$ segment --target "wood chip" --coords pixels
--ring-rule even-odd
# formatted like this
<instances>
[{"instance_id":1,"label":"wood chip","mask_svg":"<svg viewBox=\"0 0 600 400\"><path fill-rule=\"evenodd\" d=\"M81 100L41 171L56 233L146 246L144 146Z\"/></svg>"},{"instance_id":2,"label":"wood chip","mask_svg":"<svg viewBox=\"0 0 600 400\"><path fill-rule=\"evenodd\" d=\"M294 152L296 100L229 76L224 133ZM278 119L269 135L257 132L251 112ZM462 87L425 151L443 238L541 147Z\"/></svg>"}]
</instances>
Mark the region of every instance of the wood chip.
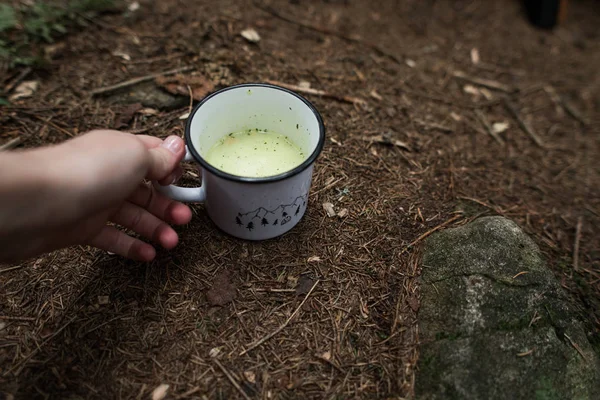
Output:
<instances>
[{"instance_id":1,"label":"wood chip","mask_svg":"<svg viewBox=\"0 0 600 400\"><path fill-rule=\"evenodd\" d=\"M98 296L98 304L101 305L105 305L109 304L110 300L109 301L109 296L103 295L105 296Z\"/></svg>"},{"instance_id":2,"label":"wood chip","mask_svg":"<svg viewBox=\"0 0 600 400\"><path fill-rule=\"evenodd\" d=\"M406 65L411 68L415 68L416 66L416 62L414 60L410 59L406 59L405 62Z\"/></svg>"},{"instance_id":3,"label":"wood chip","mask_svg":"<svg viewBox=\"0 0 600 400\"><path fill-rule=\"evenodd\" d=\"M507 122L506 121L502 122L497 122L492 124L492 130L496 133L502 133L506 131L510 126L511 125Z\"/></svg>"},{"instance_id":4,"label":"wood chip","mask_svg":"<svg viewBox=\"0 0 600 400\"><path fill-rule=\"evenodd\" d=\"M239 34L243 37L248 41L252 43L258 43L261 39L260 35L258 33L255 29L251 28L248 28L244 30Z\"/></svg>"},{"instance_id":5,"label":"wood chip","mask_svg":"<svg viewBox=\"0 0 600 400\"><path fill-rule=\"evenodd\" d=\"M337 215L338 217L343 218L347 216L348 214L348 209L346 208L344 208L338 212Z\"/></svg>"},{"instance_id":6,"label":"wood chip","mask_svg":"<svg viewBox=\"0 0 600 400\"><path fill-rule=\"evenodd\" d=\"M370 93L370 96L375 99L379 101L383 100L383 98L377 91L373 89Z\"/></svg>"},{"instance_id":7,"label":"wood chip","mask_svg":"<svg viewBox=\"0 0 600 400\"><path fill-rule=\"evenodd\" d=\"M320 262L323 260L318 256L313 256L309 257L307 261L310 263L313 262Z\"/></svg>"},{"instance_id":8,"label":"wood chip","mask_svg":"<svg viewBox=\"0 0 600 400\"><path fill-rule=\"evenodd\" d=\"M333 204L328 202L324 203L323 204L323 208L326 212L328 217L332 217L336 215Z\"/></svg>"},{"instance_id":9,"label":"wood chip","mask_svg":"<svg viewBox=\"0 0 600 400\"><path fill-rule=\"evenodd\" d=\"M298 83L298 87L305 89L309 89L311 87L311 83L307 81L301 81Z\"/></svg>"},{"instance_id":10,"label":"wood chip","mask_svg":"<svg viewBox=\"0 0 600 400\"><path fill-rule=\"evenodd\" d=\"M182 114L179 118L181 120L185 120L189 117L190 113L189 112L187 113Z\"/></svg>"},{"instance_id":11,"label":"wood chip","mask_svg":"<svg viewBox=\"0 0 600 400\"><path fill-rule=\"evenodd\" d=\"M479 64L480 60L480 57L479 52L477 48L472 48L470 54L471 58L471 62L475 65Z\"/></svg>"},{"instance_id":12,"label":"wood chip","mask_svg":"<svg viewBox=\"0 0 600 400\"><path fill-rule=\"evenodd\" d=\"M245 378L249 383L254 384L256 383L256 374L252 371L247 370L249 371L244 371L244 373L243 373Z\"/></svg>"},{"instance_id":13,"label":"wood chip","mask_svg":"<svg viewBox=\"0 0 600 400\"><path fill-rule=\"evenodd\" d=\"M319 357L327 361L330 361L331 359L331 352L329 351L327 351L325 352Z\"/></svg>"},{"instance_id":14,"label":"wood chip","mask_svg":"<svg viewBox=\"0 0 600 400\"><path fill-rule=\"evenodd\" d=\"M166 396L170 385L162 383L153 390L151 397L152 400L163 400Z\"/></svg>"}]
</instances>

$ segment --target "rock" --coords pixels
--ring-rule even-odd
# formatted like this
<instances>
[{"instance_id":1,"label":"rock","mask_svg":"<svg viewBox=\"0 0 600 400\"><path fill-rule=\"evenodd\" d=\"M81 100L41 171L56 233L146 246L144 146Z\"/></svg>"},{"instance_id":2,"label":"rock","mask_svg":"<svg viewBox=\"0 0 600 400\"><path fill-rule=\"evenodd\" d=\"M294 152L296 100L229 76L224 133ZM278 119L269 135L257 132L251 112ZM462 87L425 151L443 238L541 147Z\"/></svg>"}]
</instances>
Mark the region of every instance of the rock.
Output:
<instances>
[{"instance_id":1,"label":"rock","mask_svg":"<svg viewBox=\"0 0 600 400\"><path fill-rule=\"evenodd\" d=\"M545 265L538 247L513 221L500 217L484 217L460 228L450 229L434 235L427 241L424 255L421 291L422 298L419 319L422 344L415 390L417 399L589 399L600 398L600 361L585 333L582 322L576 318L567 297Z\"/></svg>"},{"instance_id":2,"label":"rock","mask_svg":"<svg viewBox=\"0 0 600 400\"><path fill-rule=\"evenodd\" d=\"M116 104L127 104L140 103L145 107L166 110L171 110L184 107L189 104L189 97L183 96L179 96L171 94L158 87L155 82L145 82L119 91L107 97L108 102Z\"/></svg>"}]
</instances>

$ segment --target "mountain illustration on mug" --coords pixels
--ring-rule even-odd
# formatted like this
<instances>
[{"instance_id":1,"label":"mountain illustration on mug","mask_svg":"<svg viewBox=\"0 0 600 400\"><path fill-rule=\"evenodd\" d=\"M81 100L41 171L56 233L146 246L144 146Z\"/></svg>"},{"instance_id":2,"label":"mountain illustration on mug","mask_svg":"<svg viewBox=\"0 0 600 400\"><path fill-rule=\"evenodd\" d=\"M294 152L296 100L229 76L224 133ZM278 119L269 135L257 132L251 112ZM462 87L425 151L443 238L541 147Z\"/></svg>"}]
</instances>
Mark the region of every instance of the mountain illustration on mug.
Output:
<instances>
[{"instance_id":1,"label":"mountain illustration on mug","mask_svg":"<svg viewBox=\"0 0 600 400\"><path fill-rule=\"evenodd\" d=\"M260 207L250 212L244 213L239 213L235 218L235 223L241 228L251 231L259 227L277 226L278 225L283 226L292 220L292 218L297 218L301 212L302 208L306 208L308 194L297 197L292 203L280 205L274 209L270 210L264 207Z\"/></svg>"}]
</instances>

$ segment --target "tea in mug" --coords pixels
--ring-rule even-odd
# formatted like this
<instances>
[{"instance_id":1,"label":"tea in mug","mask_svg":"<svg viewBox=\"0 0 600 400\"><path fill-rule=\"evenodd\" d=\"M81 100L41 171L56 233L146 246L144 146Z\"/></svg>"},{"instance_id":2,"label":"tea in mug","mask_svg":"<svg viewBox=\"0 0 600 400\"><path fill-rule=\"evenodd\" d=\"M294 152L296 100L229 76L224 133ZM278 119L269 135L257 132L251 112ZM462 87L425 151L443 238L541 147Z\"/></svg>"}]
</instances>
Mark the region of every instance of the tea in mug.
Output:
<instances>
[{"instance_id":1,"label":"tea in mug","mask_svg":"<svg viewBox=\"0 0 600 400\"><path fill-rule=\"evenodd\" d=\"M271 131L256 129L251 129L228 134L209 149L204 158L208 163L222 171L233 175L253 178L273 176L292 170L305 160L305 154L297 145L286 136Z\"/></svg>"}]
</instances>

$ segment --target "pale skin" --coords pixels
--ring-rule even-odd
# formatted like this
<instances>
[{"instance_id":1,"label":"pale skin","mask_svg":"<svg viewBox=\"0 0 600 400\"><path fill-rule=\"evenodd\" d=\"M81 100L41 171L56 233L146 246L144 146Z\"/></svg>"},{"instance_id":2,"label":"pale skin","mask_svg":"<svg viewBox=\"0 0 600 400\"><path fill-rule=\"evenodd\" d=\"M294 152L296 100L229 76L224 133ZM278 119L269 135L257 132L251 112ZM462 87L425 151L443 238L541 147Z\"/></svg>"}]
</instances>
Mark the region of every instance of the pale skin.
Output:
<instances>
[{"instance_id":1,"label":"pale skin","mask_svg":"<svg viewBox=\"0 0 600 400\"><path fill-rule=\"evenodd\" d=\"M180 239L171 225L181 225L189 222L193 214L188 206L165 197L143 182L153 180L167 185L177 180L182 172L179 164L185 153L183 140L173 135L164 140L154 137L100 129L55 146L25 151L0 153L0 262L14 262L72 245L88 245L135 260L147 262L156 258L156 247L141 239L128 235L123 228L133 231L142 238L166 249L173 249Z\"/></svg>"}]
</instances>

